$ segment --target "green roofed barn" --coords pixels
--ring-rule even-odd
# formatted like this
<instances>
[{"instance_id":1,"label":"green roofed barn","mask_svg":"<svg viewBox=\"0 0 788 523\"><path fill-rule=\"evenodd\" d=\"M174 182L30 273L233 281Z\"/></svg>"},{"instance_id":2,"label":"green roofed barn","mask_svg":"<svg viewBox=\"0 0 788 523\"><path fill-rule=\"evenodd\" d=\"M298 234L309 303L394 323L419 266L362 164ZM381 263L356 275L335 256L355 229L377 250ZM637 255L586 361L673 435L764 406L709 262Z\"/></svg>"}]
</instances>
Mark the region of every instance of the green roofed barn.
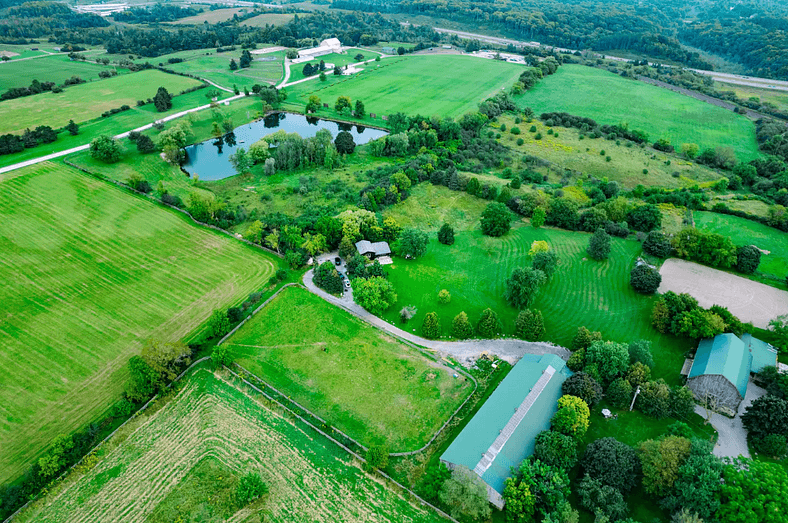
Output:
<instances>
[{"instance_id":1,"label":"green roofed barn","mask_svg":"<svg viewBox=\"0 0 788 523\"><path fill-rule=\"evenodd\" d=\"M518 466L521 461L533 453L536 434L549 428L558 398L562 395L562 383L573 374L560 357L553 355L526 355L516 365L440 458L450 468L463 466L478 474L487 485L489 500L501 509L504 505L502 495L505 479L511 475L510 468Z\"/></svg>"}]
</instances>

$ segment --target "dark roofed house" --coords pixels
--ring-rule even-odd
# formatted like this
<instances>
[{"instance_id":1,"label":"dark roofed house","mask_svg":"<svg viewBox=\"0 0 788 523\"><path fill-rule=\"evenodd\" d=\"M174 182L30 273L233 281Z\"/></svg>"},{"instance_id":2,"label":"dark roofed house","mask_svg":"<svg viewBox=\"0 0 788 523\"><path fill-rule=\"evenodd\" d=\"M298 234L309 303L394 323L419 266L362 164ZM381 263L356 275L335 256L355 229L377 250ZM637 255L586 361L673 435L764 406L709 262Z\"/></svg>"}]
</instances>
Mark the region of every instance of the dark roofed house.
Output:
<instances>
[{"instance_id":1,"label":"dark roofed house","mask_svg":"<svg viewBox=\"0 0 788 523\"><path fill-rule=\"evenodd\" d=\"M532 454L535 446L535 439L539 432L550 428L551 419L557 408L557 400L562 396L562 384L572 373L561 358L555 355L526 355L518 362L440 458L450 469L463 466L474 472L486 483L489 501L501 509L504 504L502 496L505 479L511 475L511 467L518 467L521 461Z\"/></svg>"},{"instance_id":2,"label":"dark roofed house","mask_svg":"<svg viewBox=\"0 0 788 523\"><path fill-rule=\"evenodd\" d=\"M362 240L354 244L360 254L371 259L382 256L387 256L391 255L391 251L387 242L375 242L373 243L366 240Z\"/></svg>"}]
</instances>

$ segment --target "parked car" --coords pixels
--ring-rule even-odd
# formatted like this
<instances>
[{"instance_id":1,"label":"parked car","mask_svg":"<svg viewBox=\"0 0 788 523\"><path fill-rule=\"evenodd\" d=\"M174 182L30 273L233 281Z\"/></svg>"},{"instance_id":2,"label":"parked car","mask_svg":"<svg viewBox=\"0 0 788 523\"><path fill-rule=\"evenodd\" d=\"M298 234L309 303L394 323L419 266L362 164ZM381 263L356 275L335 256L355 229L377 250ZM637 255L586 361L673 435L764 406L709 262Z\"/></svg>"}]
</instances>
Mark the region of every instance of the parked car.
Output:
<instances>
[{"instance_id":1,"label":"parked car","mask_svg":"<svg viewBox=\"0 0 788 523\"><path fill-rule=\"evenodd\" d=\"M351 288L351 284L349 279L348 281L347 278L344 283L346 288L349 289Z\"/></svg>"},{"instance_id":2,"label":"parked car","mask_svg":"<svg viewBox=\"0 0 788 523\"><path fill-rule=\"evenodd\" d=\"M336 266L342 265L341 264L341 258L336 256L334 261Z\"/></svg>"},{"instance_id":3,"label":"parked car","mask_svg":"<svg viewBox=\"0 0 788 523\"><path fill-rule=\"evenodd\" d=\"M339 272L338 271L338 276L342 279L344 280L346 277L343 273Z\"/></svg>"}]
</instances>

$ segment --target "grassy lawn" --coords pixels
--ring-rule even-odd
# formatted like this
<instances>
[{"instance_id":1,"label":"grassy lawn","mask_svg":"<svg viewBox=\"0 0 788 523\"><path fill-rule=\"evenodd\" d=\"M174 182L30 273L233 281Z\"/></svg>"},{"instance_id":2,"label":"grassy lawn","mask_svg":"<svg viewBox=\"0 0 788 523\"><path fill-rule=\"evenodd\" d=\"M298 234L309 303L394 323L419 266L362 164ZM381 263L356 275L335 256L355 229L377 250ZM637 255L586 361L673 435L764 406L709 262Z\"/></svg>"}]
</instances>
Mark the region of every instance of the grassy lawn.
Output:
<instances>
[{"instance_id":1,"label":"grassy lawn","mask_svg":"<svg viewBox=\"0 0 788 523\"><path fill-rule=\"evenodd\" d=\"M240 364L364 445L387 444L391 452L415 450L425 444L472 390L472 384L463 377L455 378L451 369L428 360L420 353L301 288L287 288L227 341Z\"/></svg>"},{"instance_id":2,"label":"grassy lawn","mask_svg":"<svg viewBox=\"0 0 788 523\"><path fill-rule=\"evenodd\" d=\"M275 258L208 230L193 227L187 219L60 164L44 163L35 167L15 171L0 178L0 249L4 253L0 261L0 298L5 310L0 328L4 339L0 367L0 448L0 482L16 477L59 434L66 434L95 419L120 397L125 382L128 357L139 352L146 339L180 340L203 324L214 309L233 305L263 286L278 266Z\"/></svg>"},{"instance_id":3,"label":"grassy lawn","mask_svg":"<svg viewBox=\"0 0 788 523\"><path fill-rule=\"evenodd\" d=\"M714 147L731 147L740 161L748 161L759 156L755 135L755 125L745 117L732 112L668 90L633 80L629 80L599 69L578 65L565 65L516 100L520 107L531 107L537 113L561 111L580 116L594 118L599 124L614 124L627 123L629 127L647 132L652 142L665 137L677 148L683 143L697 143L701 148Z\"/></svg>"},{"instance_id":4,"label":"grassy lawn","mask_svg":"<svg viewBox=\"0 0 788 523\"><path fill-rule=\"evenodd\" d=\"M722 178L721 174L707 167L647 147L642 148L625 141L617 145L615 141L601 139L579 138L580 132L575 129L557 127L553 129L559 136L547 134L550 128L535 118L531 123L516 124L511 116L501 116L498 123L506 126L499 141L518 152L533 155L569 169L600 178L604 177L619 182L624 188L631 189L639 185L678 188L709 184ZM521 134L517 135L510 133L513 127L520 128ZM535 137L537 132L543 136L538 141ZM524 143L518 146L517 139L522 139ZM535 132L529 132L533 125L537 128Z\"/></svg>"},{"instance_id":5,"label":"grassy lawn","mask_svg":"<svg viewBox=\"0 0 788 523\"><path fill-rule=\"evenodd\" d=\"M228 68L232 58L239 64L241 50L216 54L215 49L204 49L199 50L184 51L162 56L155 59L175 71L192 74L211 81L226 88L232 88L235 84L241 91L246 87L250 89L255 84L277 83L284 75L283 64L285 52L281 51L260 55L253 55L253 60L249 68L239 69L232 71ZM183 62L172 64L167 63L168 58L182 58ZM275 60L264 60L264 58L275 58Z\"/></svg>"},{"instance_id":6,"label":"grassy lawn","mask_svg":"<svg viewBox=\"0 0 788 523\"><path fill-rule=\"evenodd\" d=\"M165 116L183 111L190 108L206 105L208 101L206 97L207 89L201 89L197 91L174 97L172 110L161 113L157 112L152 104L141 107L131 106L131 109L106 118L97 118L79 124L79 134L75 137L66 132L61 132L55 142L42 145L13 154L0 156L0 167L10 165L90 143L96 137L104 134L113 136L156 121ZM251 98L237 101L225 109L235 110L239 106L251 111L253 104ZM230 96L230 93L222 93L222 98ZM261 106L257 105L259 111Z\"/></svg>"},{"instance_id":7,"label":"grassy lawn","mask_svg":"<svg viewBox=\"0 0 788 523\"><path fill-rule=\"evenodd\" d=\"M47 497L26 509L18 518L19 522L84 523L91 521L126 521L131 513L137 521L161 522L192 521L264 521L274 523L394 522L437 523L444 520L431 510L413 505L381 481L368 475L340 448L311 429L272 412L256 400L262 396L249 391L241 391L202 367L189 377L176 397L158 411L145 414L134 420L100 450L98 463L87 471L74 473ZM258 473L270 492L261 500L241 509L226 499L238 477L250 473Z\"/></svg>"},{"instance_id":8,"label":"grassy lawn","mask_svg":"<svg viewBox=\"0 0 788 523\"><path fill-rule=\"evenodd\" d=\"M78 123L98 117L105 111L125 105L135 106L137 100L152 98L160 86L166 87L170 93L176 95L181 91L200 84L197 80L189 78L167 74L157 70L148 70L129 75L122 75L97 82L72 86L59 93L46 93L5 101L0 104L0 133L20 133L26 128L32 128L41 125L48 125L54 128L64 127L71 119Z\"/></svg>"},{"instance_id":9,"label":"grassy lawn","mask_svg":"<svg viewBox=\"0 0 788 523\"><path fill-rule=\"evenodd\" d=\"M418 333L425 314L435 311L440 318L444 336L449 337L452 319L461 311L465 311L475 326L483 309L488 307L496 311L503 324L503 334L512 335L518 311L504 300L505 281L515 268L531 265L527 254L533 241L544 239L559 256L559 267L551 279L541 290L532 307L543 312L546 329L544 339L568 347L579 326L601 331L605 339L621 342L643 339L651 340L656 362L655 375L677 384L685 353L692 345L687 341L659 334L650 326L650 313L655 298L638 295L629 286L629 273L641 249L638 241L613 239L610 259L603 262L586 259L586 249L591 234L544 228L536 230L528 226L521 226L500 239L483 236L480 231L456 233L454 246L443 246L432 234L426 255L414 261L398 258L387 268L398 295L398 300L383 316L389 322L399 324L399 312L404 306L414 305L418 313L405 327ZM441 289L448 289L452 297L448 305L438 304L437 295Z\"/></svg>"},{"instance_id":10,"label":"grassy lawn","mask_svg":"<svg viewBox=\"0 0 788 523\"><path fill-rule=\"evenodd\" d=\"M316 82L306 82L289 88L290 100L305 106L310 94L316 94L323 101L332 105L338 96L344 95L363 101L368 112L386 115L399 111L410 114L435 115L458 117L467 112L477 109L478 103L499 91L503 87L509 88L525 68L515 64L458 55L419 55L406 57L389 58L367 65L364 71L350 77L344 77L341 82L327 85ZM321 113L334 111L322 109Z\"/></svg>"},{"instance_id":11,"label":"grassy lawn","mask_svg":"<svg viewBox=\"0 0 788 523\"><path fill-rule=\"evenodd\" d=\"M333 64L337 67L360 62L355 58L359 53L364 56L364 60L374 59L379 54L364 49L352 48L347 48L345 54L333 53L319 57L309 62L294 64L291 64L290 69L291 73L289 78L288 83L300 80L306 78L303 74L303 68L308 63L314 67L319 65L321 60L328 64ZM377 64L368 64L362 68L367 69L374 67ZM331 79L335 81L340 81L348 77L336 77ZM334 76L332 70L325 73L329 77ZM316 83L313 87L318 85L325 86L325 83ZM310 77L315 75L313 73Z\"/></svg>"},{"instance_id":12,"label":"grassy lawn","mask_svg":"<svg viewBox=\"0 0 788 523\"><path fill-rule=\"evenodd\" d=\"M112 70L112 67L77 61L71 61L66 54L59 54L31 60L0 62L0 92L15 87L27 87L35 79L41 82L51 81L59 85L74 75L90 82L99 79L98 73L103 70Z\"/></svg>"},{"instance_id":13,"label":"grassy lawn","mask_svg":"<svg viewBox=\"0 0 788 523\"><path fill-rule=\"evenodd\" d=\"M763 250L769 251L769 254L762 255L760 264L757 272L776 277L782 281L788 274L788 234L759 223L739 217L709 212L697 212L693 213L696 228L714 232L729 237L736 245L747 245L752 244Z\"/></svg>"}]
</instances>

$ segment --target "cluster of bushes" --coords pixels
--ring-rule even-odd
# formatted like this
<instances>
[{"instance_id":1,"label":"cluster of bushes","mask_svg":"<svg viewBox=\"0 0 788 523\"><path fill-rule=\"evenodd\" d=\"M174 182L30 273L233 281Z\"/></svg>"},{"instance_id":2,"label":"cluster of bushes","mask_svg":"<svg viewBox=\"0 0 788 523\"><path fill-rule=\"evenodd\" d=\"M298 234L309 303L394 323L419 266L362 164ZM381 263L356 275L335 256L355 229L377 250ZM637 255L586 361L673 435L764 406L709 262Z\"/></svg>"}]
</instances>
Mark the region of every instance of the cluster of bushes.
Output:
<instances>
[{"instance_id":1,"label":"cluster of bushes","mask_svg":"<svg viewBox=\"0 0 788 523\"><path fill-rule=\"evenodd\" d=\"M652 310L652 324L660 333L668 333L678 336L696 339L711 338L721 333L728 332L739 334L753 330L751 325L742 323L724 307L715 304L709 310L700 307L696 299L687 294L677 294L669 290L656 301Z\"/></svg>"},{"instance_id":2,"label":"cluster of bushes","mask_svg":"<svg viewBox=\"0 0 788 523\"><path fill-rule=\"evenodd\" d=\"M125 104L120 107L111 109L102 113L101 116L102 118L106 118L113 115L117 114L121 112L127 111L131 109L131 107Z\"/></svg>"},{"instance_id":3,"label":"cluster of bushes","mask_svg":"<svg viewBox=\"0 0 788 523\"><path fill-rule=\"evenodd\" d=\"M305 77L308 77L319 73L324 71L326 67L324 61L320 60L318 64L305 63L302 72Z\"/></svg>"},{"instance_id":4,"label":"cluster of bushes","mask_svg":"<svg viewBox=\"0 0 788 523\"><path fill-rule=\"evenodd\" d=\"M662 258L673 255L710 266L725 269L736 268L740 273L751 274L756 271L760 263L761 251L753 245L737 246L727 237L714 233L704 231L690 227L682 230L670 240L662 233L658 231L651 231L644 241L643 248L646 253Z\"/></svg>"},{"instance_id":5,"label":"cluster of bushes","mask_svg":"<svg viewBox=\"0 0 788 523\"><path fill-rule=\"evenodd\" d=\"M52 91L57 85L53 82L39 82L38 80L34 79L29 87L24 87L10 88L5 92L0 95L0 101L2 101L38 94L43 92Z\"/></svg>"},{"instance_id":6,"label":"cluster of bushes","mask_svg":"<svg viewBox=\"0 0 788 523\"><path fill-rule=\"evenodd\" d=\"M630 129L622 125L604 125L600 126L594 119L576 116L563 112L549 112L540 114L540 118L548 127L558 126L563 127L576 128L593 138L598 138L603 137L609 140L615 140L621 138L640 144L648 142L648 135L642 131Z\"/></svg>"},{"instance_id":7,"label":"cluster of bushes","mask_svg":"<svg viewBox=\"0 0 788 523\"><path fill-rule=\"evenodd\" d=\"M32 148L44 143L51 143L57 140L57 132L48 126L38 126L34 130L26 129L22 136L11 134L0 135L0 155L11 154L22 151L27 148Z\"/></svg>"}]
</instances>

